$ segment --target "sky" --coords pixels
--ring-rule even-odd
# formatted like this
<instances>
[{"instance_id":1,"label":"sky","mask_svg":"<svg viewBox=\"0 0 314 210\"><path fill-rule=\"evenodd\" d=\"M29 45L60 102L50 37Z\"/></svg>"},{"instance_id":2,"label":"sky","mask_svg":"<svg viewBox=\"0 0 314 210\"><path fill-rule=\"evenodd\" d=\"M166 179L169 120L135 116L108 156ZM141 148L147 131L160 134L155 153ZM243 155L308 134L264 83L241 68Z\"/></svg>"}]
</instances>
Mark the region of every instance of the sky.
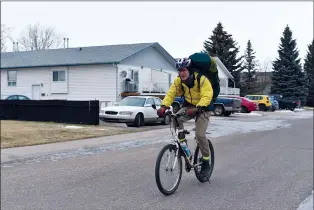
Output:
<instances>
[{"instance_id":1,"label":"sky","mask_svg":"<svg viewBox=\"0 0 314 210\"><path fill-rule=\"evenodd\" d=\"M7 2L1 1L1 23L12 28L12 37L17 39L29 24L39 23L43 26L53 26L57 32L69 38L69 47L98 46L102 45L125 44L148 42L158 42L175 58L186 57L203 49L203 42L211 36L213 30L220 21L227 32L237 41L240 48L239 56L244 54L248 40L251 40L252 46L256 53L257 60L262 64L272 61L278 57L278 49L284 28L288 25L291 29L302 59L307 54L307 47L313 39L313 2L309 1L289 1L285 2L281 1L275 2L264 1L258 2L241 1L237 2L226 1L216 2L212 1L202 2L181 2L177 1L169 2L104 2L96 1L90 2ZM12 50L12 43L8 41L8 49Z\"/></svg>"}]
</instances>

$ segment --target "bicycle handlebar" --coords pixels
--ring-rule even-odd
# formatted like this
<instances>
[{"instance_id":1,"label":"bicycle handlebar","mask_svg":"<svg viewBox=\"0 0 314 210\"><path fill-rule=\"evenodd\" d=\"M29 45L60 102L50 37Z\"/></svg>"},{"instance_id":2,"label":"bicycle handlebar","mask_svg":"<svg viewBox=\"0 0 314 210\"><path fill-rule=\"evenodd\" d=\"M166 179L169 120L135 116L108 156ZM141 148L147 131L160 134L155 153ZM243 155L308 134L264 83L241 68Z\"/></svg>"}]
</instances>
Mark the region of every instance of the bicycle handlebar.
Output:
<instances>
[{"instance_id":1,"label":"bicycle handlebar","mask_svg":"<svg viewBox=\"0 0 314 210\"><path fill-rule=\"evenodd\" d=\"M184 115L185 113L186 115L186 111L183 112L179 114L176 114L175 112L175 114L171 111L169 110L165 112L165 116L169 116L176 119ZM197 116L204 111L203 107L200 109L199 109L196 107L190 109L194 109L195 113L195 116ZM157 110L155 106L153 105L152 107L156 110ZM158 119L160 118L159 116Z\"/></svg>"},{"instance_id":2,"label":"bicycle handlebar","mask_svg":"<svg viewBox=\"0 0 314 210\"><path fill-rule=\"evenodd\" d=\"M165 115L167 116L168 115L171 117L178 118L185 114L186 114L187 110L184 112L177 114L178 113L173 114L172 111L168 110L170 111L166 111ZM204 110L201 109L200 111L198 108L191 108L194 109L195 115L196 116L203 112Z\"/></svg>"}]
</instances>

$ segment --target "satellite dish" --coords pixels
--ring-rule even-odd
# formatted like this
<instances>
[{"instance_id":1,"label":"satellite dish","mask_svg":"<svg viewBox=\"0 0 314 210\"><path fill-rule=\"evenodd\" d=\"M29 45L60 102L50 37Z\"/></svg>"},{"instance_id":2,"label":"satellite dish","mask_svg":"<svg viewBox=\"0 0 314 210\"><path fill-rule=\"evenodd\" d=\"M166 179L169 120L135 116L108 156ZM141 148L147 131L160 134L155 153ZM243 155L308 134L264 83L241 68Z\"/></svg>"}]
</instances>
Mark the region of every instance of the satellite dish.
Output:
<instances>
[{"instance_id":1,"label":"satellite dish","mask_svg":"<svg viewBox=\"0 0 314 210\"><path fill-rule=\"evenodd\" d=\"M120 74L121 77L124 78L127 76L127 72L126 71L122 71Z\"/></svg>"}]
</instances>

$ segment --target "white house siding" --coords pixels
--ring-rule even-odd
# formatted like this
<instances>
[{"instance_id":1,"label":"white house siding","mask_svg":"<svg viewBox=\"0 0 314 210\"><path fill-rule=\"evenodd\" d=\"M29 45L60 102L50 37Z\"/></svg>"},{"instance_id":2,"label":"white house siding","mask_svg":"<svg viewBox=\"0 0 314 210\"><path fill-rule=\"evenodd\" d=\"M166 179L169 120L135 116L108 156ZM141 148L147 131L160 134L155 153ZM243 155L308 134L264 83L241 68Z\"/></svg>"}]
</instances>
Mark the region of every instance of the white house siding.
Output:
<instances>
[{"instance_id":1,"label":"white house siding","mask_svg":"<svg viewBox=\"0 0 314 210\"><path fill-rule=\"evenodd\" d=\"M24 95L32 99L32 85L40 85L40 92L43 93L50 93L51 85L50 87L51 81L51 72L49 69L45 68L27 68L23 69L19 68L21 69L13 69L11 70L16 70L17 73L16 86L8 86L7 75L7 70L5 69L1 69L1 93L2 97L0 98L14 94L19 94Z\"/></svg>"},{"instance_id":2,"label":"white house siding","mask_svg":"<svg viewBox=\"0 0 314 210\"><path fill-rule=\"evenodd\" d=\"M173 60L173 64L168 61L162 54L158 52L156 48L152 47L144 50L143 51L138 53L123 61L121 64L126 65L134 66L143 67L143 71L146 68L152 69L161 70L165 72L171 73L171 81L173 81L177 75L177 71L175 68L175 63Z\"/></svg>"},{"instance_id":3,"label":"white house siding","mask_svg":"<svg viewBox=\"0 0 314 210\"><path fill-rule=\"evenodd\" d=\"M171 70L175 71L175 70L174 64L176 63L171 64L154 48L148 48L138 53L133 55L127 59L122 62L121 64L125 65L136 66L140 66L152 68L156 69Z\"/></svg>"},{"instance_id":4,"label":"white house siding","mask_svg":"<svg viewBox=\"0 0 314 210\"><path fill-rule=\"evenodd\" d=\"M112 102L116 101L116 68L112 65L88 65L84 66L59 67L55 68L39 68L17 69L17 83L16 87L8 87L7 82L7 70L1 70L1 95L21 94L32 98L32 85L37 84L42 84L40 92L45 94L45 96L41 96L40 100L51 99L83 100L89 100L112 101ZM52 70L64 70L67 69L66 83L64 82L58 86L52 82ZM57 93L62 91L65 93Z\"/></svg>"},{"instance_id":5,"label":"white house siding","mask_svg":"<svg viewBox=\"0 0 314 210\"><path fill-rule=\"evenodd\" d=\"M227 71L219 62L217 66L219 71L220 85L220 95L240 95L240 89L238 88L229 88L228 85L228 79L230 79L223 69L223 68Z\"/></svg>"},{"instance_id":6,"label":"white house siding","mask_svg":"<svg viewBox=\"0 0 314 210\"><path fill-rule=\"evenodd\" d=\"M120 95L122 91L123 92L125 84L124 79L122 76L122 72L127 72L128 76L127 77L134 80L135 78L131 76L131 71L136 72L138 72L138 81L134 81L137 83L138 91L138 92L142 93L149 90L154 91L152 90L159 91L165 93L169 88L174 79L177 75L177 73L172 71L169 71L154 69L146 67L135 66L127 65L123 65L119 64L118 67L118 89L119 99L121 99Z\"/></svg>"},{"instance_id":7,"label":"white house siding","mask_svg":"<svg viewBox=\"0 0 314 210\"><path fill-rule=\"evenodd\" d=\"M53 94L67 94L69 90L69 82L68 78L69 70L67 67L56 67L58 68L54 68L48 69L50 76L50 93ZM54 81L52 80L54 71L58 72L59 71L64 71L64 72L65 78L64 76L65 81Z\"/></svg>"},{"instance_id":8,"label":"white house siding","mask_svg":"<svg viewBox=\"0 0 314 210\"><path fill-rule=\"evenodd\" d=\"M76 66L70 67L69 76L69 92L68 97L72 100L92 100L115 101L116 99L116 68L112 65L84 65L80 66Z\"/></svg>"},{"instance_id":9,"label":"white house siding","mask_svg":"<svg viewBox=\"0 0 314 210\"><path fill-rule=\"evenodd\" d=\"M174 63L172 64L166 59L154 48L149 48L138 53L123 61L119 66L119 75L121 71L131 69L139 71L139 81L138 88L141 93L146 90L154 90L152 89L159 90L165 92L169 89L169 86L174 80L177 75L177 71L174 66ZM119 88L118 92L121 93L122 87L122 81L120 81L121 78L119 77Z\"/></svg>"},{"instance_id":10,"label":"white house siding","mask_svg":"<svg viewBox=\"0 0 314 210\"><path fill-rule=\"evenodd\" d=\"M223 68L219 66L221 65L217 65L219 77L221 79L228 79L228 77L226 73L221 69Z\"/></svg>"},{"instance_id":11,"label":"white house siding","mask_svg":"<svg viewBox=\"0 0 314 210\"><path fill-rule=\"evenodd\" d=\"M219 62L217 65L219 78L220 80L220 86L223 87L228 87L228 80L229 78L225 72L219 64Z\"/></svg>"},{"instance_id":12,"label":"white house siding","mask_svg":"<svg viewBox=\"0 0 314 210\"><path fill-rule=\"evenodd\" d=\"M177 71L174 66L174 62L173 65L168 62L155 48L149 48L145 50L144 51L134 55L124 61L123 64L128 65L135 66L139 66L137 67L144 66L143 70L140 74L146 74L142 76L144 77L146 82L150 81L151 71L145 72L144 71L147 67L148 69L152 68L158 70L162 69L162 71L167 72L171 74L171 82L175 81L174 80L178 75ZM224 89L224 87L228 87L228 80L229 78L220 65L219 66L219 62L217 66L219 72L219 76L221 83L221 85ZM140 83L140 87L143 87L143 85L141 81ZM163 80L159 80L159 82L163 82ZM150 84L146 84L147 87ZM146 78L147 78L149 79L147 81Z\"/></svg>"},{"instance_id":13,"label":"white house siding","mask_svg":"<svg viewBox=\"0 0 314 210\"><path fill-rule=\"evenodd\" d=\"M170 85L173 81L173 78L171 78L171 73L168 72L170 71L163 71L158 69L144 68L143 68L141 72L141 78L143 78L143 82L141 83L140 90L142 92L150 92L148 91L154 92L158 92L165 93L169 89Z\"/></svg>"}]
</instances>

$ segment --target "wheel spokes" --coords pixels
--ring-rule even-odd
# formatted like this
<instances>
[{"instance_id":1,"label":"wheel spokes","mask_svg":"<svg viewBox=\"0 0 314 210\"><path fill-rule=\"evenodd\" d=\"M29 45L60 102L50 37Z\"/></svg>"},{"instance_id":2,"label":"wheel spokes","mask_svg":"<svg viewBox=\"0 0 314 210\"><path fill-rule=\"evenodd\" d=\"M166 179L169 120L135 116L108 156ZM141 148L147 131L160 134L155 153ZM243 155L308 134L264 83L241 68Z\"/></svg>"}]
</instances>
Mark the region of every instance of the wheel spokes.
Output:
<instances>
[{"instance_id":1,"label":"wheel spokes","mask_svg":"<svg viewBox=\"0 0 314 210\"><path fill-rule=\"evenodd\" d=\"M170 191L175 187L177 182L178 182L180 174L179 164L177 164L177 160L176 151L174 150L171 151L167 150L161 160L161 162L163 162L163 160L166 160L166 162L160 164L160 168L159 171L161 179L162 185L163 185L165 189ZM163 175L162 174L164 173L161 172L165 172L167 174Z\"/></svg>"}]
</instances>

